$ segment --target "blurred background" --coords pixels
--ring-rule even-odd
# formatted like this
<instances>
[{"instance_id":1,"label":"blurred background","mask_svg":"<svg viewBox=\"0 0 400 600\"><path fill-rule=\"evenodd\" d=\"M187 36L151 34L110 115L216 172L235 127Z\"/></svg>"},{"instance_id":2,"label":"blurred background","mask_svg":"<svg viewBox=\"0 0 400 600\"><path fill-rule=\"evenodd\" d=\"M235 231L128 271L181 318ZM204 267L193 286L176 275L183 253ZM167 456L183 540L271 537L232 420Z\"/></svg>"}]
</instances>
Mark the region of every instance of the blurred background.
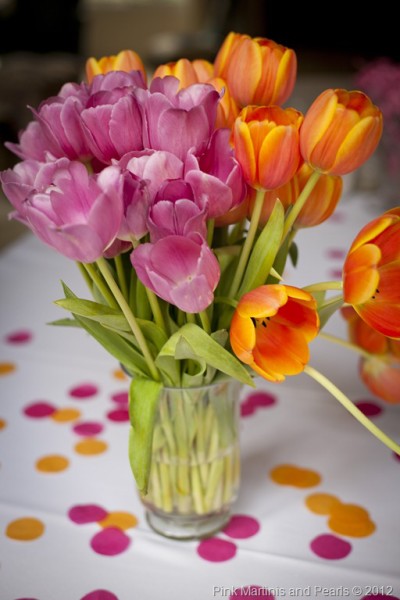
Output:
<instances>
[{"instance_id":1,"label":"blurred background","mask_svg":"<svg viewBox=\"0 0 400 600\"><path fill-rule=\"evenodd\" d=\"M400 137L400 78L397 74L400 51L394 18L387 3L383 1L371 11L357 3L352 7L336 3L323 5L310 1L293 5L265 0L0 0L0 170L12 166L16 159L4 147L4 141L16 141L19 132L32 117L27 106L36 107L43 99L56 94L63 83L83 79L86 58L115 54L124 49L132 49L139 53L150 73L159 64L183 57L191 59L202 57L212 61L219 46L229 31L267 37L296 50L299 61L299 76L295 92L288 104L305 111L314 98L327 87L347 87L353 89L361 84L378 104L391 95L390 106L395 127L395 147ZM7 202L0 197L0 248L22 230L18 223L4 223L9 209Z\"/></svg>"}]
</instances>

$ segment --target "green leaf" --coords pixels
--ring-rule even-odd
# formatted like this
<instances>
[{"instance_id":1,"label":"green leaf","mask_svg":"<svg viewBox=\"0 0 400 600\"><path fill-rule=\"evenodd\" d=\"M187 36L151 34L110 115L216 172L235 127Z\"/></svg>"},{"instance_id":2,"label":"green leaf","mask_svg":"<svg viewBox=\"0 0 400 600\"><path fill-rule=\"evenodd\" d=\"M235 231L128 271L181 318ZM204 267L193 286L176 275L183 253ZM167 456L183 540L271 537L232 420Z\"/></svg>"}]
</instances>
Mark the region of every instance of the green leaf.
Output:
<instances>
[{"instance_id":1,"label":"green leaf","mask_svg":"<svg viewBox=\"0 0 400 600\"><path fill-rule=\"evenodd\" d=\"M134 378L131 383L129 393L129 409L131 426L129 438L129 458L132 471L139 491L146 495L147 492L151 463L153 434L155 421L155 417L159 398L162 387L162 383L148 379L138 378Z\"/></svg>"},{"instance_id":2,"label":"green leaf","mask_svg":"<svg viewBox=\"0 0 400 600\"><path fill-rule=\"evenodd\" d=\"M341 296L331 302L327 301L324 305L323 303L318 309L318 313L320 318L320 329L322 329L325 325L329 319L343 304L343 297Z\"/></svg>"},{"instance_id":3,"label":"green leaf","mask_svg":"<svg viewBox=\"0 0 400 600\"><path fill-rule=\"evenodd\" d=\"M265 283L280 247L282 237L284 222L284 210L281 202L277 200L273 210L267 222L257 240L252 250L246 270L244 279L238 293L238 298L247 292Z\"/></svg>"},{"instance_id":4,"label":"green leaf","mask_svg":"<svg viewBox=\"0 0 400 600\"><path fill-rule=\"evenodd\" d=\"M76 315L82 316L93 320L109 327L115 330L126 331L130 331L130 327L121 311L110 307L106 305L88 300L74 297L76 298L66 298L55 301L55 304L63 308Z\"/></svg>"},{"instance_id":5,"label":"green leaf","mask_svg":"<svg viewBox=\"0 0 400 600\"><path fill-rule=\"evenodd\" d=\"M299 253L297 244L293 241L291 242L289 249L289 255L293 266L295 267L297 266Z\"/></svg>"},{"instance_id":6,"label":"green leaf","mask_svg":"<svg viewBox=\"0 0 400 600\"><path fill-rule=\"evenodd\" d=\"M174 334L169 339L161 350L158 356L171 356L175 358L183 358L182 353L182 343L180 343L183 338L190 348L191 357L195 357L198 361L204 360L207 364L224 373L246 384L254 387L253 380L241 362L228 351L224 348L201 328L195 324L189 323L183 326Z\"/></svg>"},{"instance_id":7,"label":"green leaf","mask_svg":"<svg viewBox=\"0 0 400 600\"><path fill-rule=\"evenodd\" d=\"M80 326L76 320L77 319L71 318L63 318L65 319L60 319L50 322L47 323L48 325L57 326L73 327L80 328Z\"/></svg>"}]
</instances>

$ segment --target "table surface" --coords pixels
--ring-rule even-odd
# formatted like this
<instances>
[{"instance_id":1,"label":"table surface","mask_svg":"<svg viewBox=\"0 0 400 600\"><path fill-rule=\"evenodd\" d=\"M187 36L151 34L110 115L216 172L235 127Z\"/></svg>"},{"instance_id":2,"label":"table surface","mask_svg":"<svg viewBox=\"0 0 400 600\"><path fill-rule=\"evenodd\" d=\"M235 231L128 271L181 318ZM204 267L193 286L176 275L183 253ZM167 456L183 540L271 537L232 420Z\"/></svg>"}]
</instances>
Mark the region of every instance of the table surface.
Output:
<instances>
[{"instance_id":1,"label":"table surface","mask_svg":"<svg viewBox=\"0 0 400 600\"><path fill-rule=\"evenodd\" d=\"M267 597L325 598L330 597L364 598L373 595L400 597L400 460L369 433L332 397L304 374L275 385L258 380L257 397L248 402L252 389L243 389L241 430L242 484L228 527L211 539L178 543L157 535L149 529L135 489L127 457L128 423L126 407L128 380L122 378L117 364L82 330L47 325L66 314L52 302L62 296L61 279L77 294L87 295L77 267L27 234L0 254L0 600L150 600ZM318 228L299 233L300 267L287 269L286 282L302 286L340 276L342 261L354 236L363 225L384 209L376 195L351 192L344 196L333 218ZM370 394L358 378L356 355L322 340L314 341L310 364L329 377L385 431L398 441L400 436L400 407L386 404ZM327 330L345 336L345 325L338 314L327 324Z\"/></svg>"}]
</instances>

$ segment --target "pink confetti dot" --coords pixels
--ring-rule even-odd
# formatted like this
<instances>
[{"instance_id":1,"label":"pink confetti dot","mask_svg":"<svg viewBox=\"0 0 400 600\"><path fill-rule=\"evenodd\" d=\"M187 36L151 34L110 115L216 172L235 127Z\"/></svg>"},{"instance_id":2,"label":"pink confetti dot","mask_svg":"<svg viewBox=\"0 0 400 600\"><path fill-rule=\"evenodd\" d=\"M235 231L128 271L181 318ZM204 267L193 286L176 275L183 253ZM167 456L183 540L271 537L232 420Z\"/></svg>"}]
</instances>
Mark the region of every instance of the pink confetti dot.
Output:
<instances>
[{"instance_id":1,"label":"pink confetti dot","mask_svg":"<svg viewBox=\"0 0 400 600\"><path fill-rule=\"evenodd\" d=\"M237 549L236 545L234 543L217 538L209 538L200 542L197 548L197 552L202 559L212 562L221 562L229 560L235 556Z\"/></svg>"},{"instance_id":2,"label":"pink confetti dot","mask_svg":"<svg viewBox=\"0 0 400 600\"><path fill-rule=\"evenodd\" d=\"M6 343L13 344L22 344L30 342L32 338L32 333L28 330L18 330L7 335L5 339Z\"/></svg>"},{"instance_id":3,"label":"pink confetti dot","mask_svg":"<svg viewBox=\"0 0 400 600\"><path fill-rule=\"evenodd\" d=\"M253 536L257 534L260 528L259 522L254 518L249 516L243 515L233 515L227 525L223 530L226 535L235 539L245 539Z\"/></svg>"},{"instance_id":4,"label":"pink confetti dot","mask_svg":"<svg viewBox=\"0 0 400 600\"><path fill-rule=\"evenodd\" d=\"M107 517L108 513L105 509L98 505L90 504L85 505L78 505L74 506L69 510L68 515L73 522L77 524L84 524L101 521Z\"/></svg>"},{"instance_id":5,"label":"pink confetti dot","mask_svg":"<svg viewBox=\"0 0 400 600\"><path fill-rule=\"evenodd\" d=\"M330 277L334 279L341 279L343 274L341 268L336 268L338 269L333 269L329 270L328 274L329 276Z\"/></svg>"},{"instance_id":6,"label":"pink confetti dot","mask_svg":"<svg viewBox=\"0 0 400 600\"><path fill-rule=\"evenodd\" d=\"M400 454L398 454L394 452L393 451L393 455L395 459L395 460L400 461Z\"/></svg>"},{"instance_id":7,"label":"pink confetti dot","mask_svg":"<svg viewBox=\"0 0 400 600\"><path fill-rule=\"evenodd\" d=\"M259 408L267 408L272 406L276 404L277 400L274 395L264 391L249 394L241 405L241 416L243 417L251 415Z\"/></svg>"},{"instance_id":8,"label":"pink confetti dot","mask_svg":"<svg viewBox=\"0 0 400 600\"><path fill-rule=\"evenodd\" d=\"M79 399L83 399L92 397L98 393L98 388L96 385L89 383L85 383L74 387L69 390L69 395L74 398Z\"/></svg>"},{"instance_id":9,"label":"pink confetti dot","mask_svg":"<svg viewBox=\"0 0 400 600\"><path fill-rule=\"evenodd\" d=\"M117 596L114 594L106 590L100 589L99 590L95 590L87 594L83 597L82 596L81 600L118 600Z\"/></svg>"},{"instance_id":10,"label":"pink confetti dot","mask_svg":"<svg viewBox=\"0 0 400 600\"><path fill-rule=\"evenodd\" d=\"M378 593L376 594L369 594L362 597L361 600L373 599L376 600L400 600L399 597L385 594ZM383 588L389 586L380 586Z\"/></svg>"},{"instance_id":11,"label":"pink confetti dot","mask_svg":"<svg viewBox=\"0 0 400 600\"><path fill-rule=\"evenodd\" d=\"M73 427L73 431L78 435L86 437L91 437L96 435L102 432L104 427L103 427L102 423L97 422L93 421L88 421L86 422L82 422L77 424Z\"/></svg>"},{"instance_id":12,"label":"pink confetti dot","mask_svg":"<svg viewBox=\"0 0 400 600\"><path fill-rule=\"evenodd\" d=\"M275 596L264 587L259 586L255 585L251 585L243 587L234 589L233 594L229 595L229 600L244 600L250 597L257 598L255 597L266 598L270 600L274 600Z\"/></svg>"},{"instance_id":13,"label":"pink confetti dot","mask_svg":"<svg viewBox=\"0 0 400 600\"><path fill-rule=\"evenodd\" d=\"M344 213L337 210L337 211L333 213L330 217L330 223L335 223L339 224L344 222L346 219L345 215Z\"/></svg>"},{"instance_id":14,"label":"pink confetti dot","mask_svg":"<svg viewBox=\"0 0 400 600\"><path fill-rule=\"evenodd\" d=\"M355 402L355 404L361 411L365 416L370 417L376 416L382 413L382 409L379 405L374 402L370 401L358 401L360 402Z\"/></svg>"},{"instance_id":15,"label":"pink confetti dot","mask_svg":"<svg viewBox=\"0 0 400 600\"><path fill-rule=\"evenodd\" d=\"M129 414L128 409L124 408L120 408L111 411L107 413L107 418L112 421L117 422L125 422L129 421Z\"/></svg>"},{"instance_id":16,"label":"pink confetti dot","mask_svg":"<svg viewBox=\"0 0 400 600\"><path fill-rule=\"evenodd\" d=\"M130 538L119 528L110 527L104 529L92 537L91 546L96 553L107 556L113 556L124 552L129 546L131 542Z\"/></svg>"},{"instance_id":17,"label":"pink confetti dot","mask_svg":"<svg viewBox=\"0 0 400 600\"><path fill-rule=\"evenodd\" d=\"M120 392L116 393L111 396L111 400L119 405L124 405L124 406L128 404L129 400L128 391L123 391L125 392Z\"/></svg>"},{"instance_id":18,"label":"pink confetti dot","mask_svg":"<svg viewBox=\"0 0 400 600\"><path fill-rule=\"evenodd\" d=\"M318 557L330 560L335 560L344 558L350 554L352 547L350 543L342 539L330 534L323 534L316 537L310 544L311 549Z\"/></svg>"},{"instance_id":19,"label":"pink confetti dot","mask_svg":"<svg viewBox=\"0 0 400 600\"><path fill-rule=\"evenodd\" d=\"M347 252L345 249L337 248L328 248L325 253L326 255L329 259L338 260L343 260L346 256Z\"/></svg>"},{"instance_id":20,"label":"pink confetti dot","mask_svg":"<svg viewBox=\"0 0 400 600\"><path fill-rule=\"evenodd\" d=\"M44 402L36 402L29 405L23 411L25 415L31 418L42 418L47 417L53 414L57 410L54 406L47 402L43 401Z\"/></svg>"}]
</instances>

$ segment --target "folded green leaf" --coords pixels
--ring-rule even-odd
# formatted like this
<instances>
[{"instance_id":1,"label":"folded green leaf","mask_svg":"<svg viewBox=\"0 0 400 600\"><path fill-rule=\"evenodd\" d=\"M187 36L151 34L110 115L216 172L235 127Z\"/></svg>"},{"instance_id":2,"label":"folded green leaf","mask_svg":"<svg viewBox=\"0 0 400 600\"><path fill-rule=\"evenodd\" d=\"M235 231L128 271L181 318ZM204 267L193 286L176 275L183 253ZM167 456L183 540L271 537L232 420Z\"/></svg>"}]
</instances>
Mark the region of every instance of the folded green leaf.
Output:
<instances>
[{"instance_id":1,"label":"folded green leaf","mask_svg":"<svg viewBox=\"0 0 400 600\"><path fill-rule=\"evenodd\" d=\"M329 319L343 304L343 297L339 296L338 298L327 301L321 305L318 309L318 313L320 318L320 329L322 329L325 325Z\"/></svg>"},{"instance_id":2,"label":"folded green leaf","mask_svg":"<svg viewBox=\"0 0 400 600\"><path fill-rule=\"evenodd\" d=\"M282 237L284 222L284 211L282 203L278 199L270 216L255 244L251 253L247 267L244 279L238 293L238 297L255 288L265 283L279 249Z\"/></svg>"},{"instance_id":3,"label":"folded green leaf","mask_svg":"<svg viewBox=\"0 0 400 600\"><path fill-rule=\"evenodd\" d=\"M198 326L192 323L188 323L182 327L174 334L169 339L161 350L158 356L171 356L177 359L182 357L182 343L180 343L183 338L190 348L190 358L196 357L196 360L204 360L207 364L247 385L254 386L252 378L240 361L224 348L202 329Z\"/></svg>"},{"instance_id":4,"label":"folded green leaf","mask_svg":"<svg viewBox=\"0 0 400 600\"><path fill-rule=\"evenodd\" d=\"M135 478L138 489L145 495L147 492L151 463L153 434L155 421L155 417L159 398L162 387L162 383L148 379L138 378L134 378L131 383L129 393L129 409L131 426L129 440L129 458L132 471Z\"/></svg>"},{"instance_id":5,"label":"folded green leaf","mask_svg":"<svg viewBox=\"0 0 400 600\"><path fill-rule=\"evenodd\" d=\"M80 328L80 326L76 320L77 319L71 318L63 318L65 319L60 319L50 322L46 323L49 325L56 326L73 327Z\"/></svg>"}]
</instances>

